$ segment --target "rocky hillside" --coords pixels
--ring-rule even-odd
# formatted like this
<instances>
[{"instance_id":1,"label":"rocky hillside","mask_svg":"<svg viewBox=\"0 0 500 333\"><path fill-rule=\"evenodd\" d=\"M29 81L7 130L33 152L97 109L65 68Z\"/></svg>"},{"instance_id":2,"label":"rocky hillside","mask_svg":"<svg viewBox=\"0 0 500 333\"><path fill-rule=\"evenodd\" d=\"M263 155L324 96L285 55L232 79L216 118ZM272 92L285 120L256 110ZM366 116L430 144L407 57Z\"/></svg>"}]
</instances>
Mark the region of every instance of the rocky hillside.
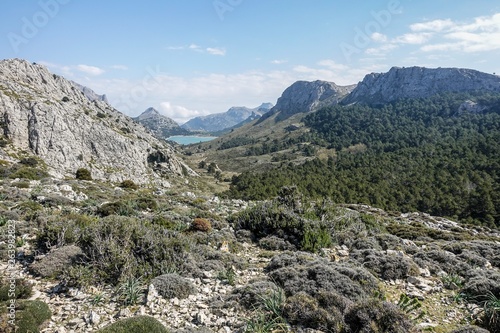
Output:
<instances>
[{"instance_id":1,"label":"rocky hillside","mask_svg":"<svg viewBox=\"0 0 500 333\"><path fill-rule=\"evenodd\" d=\"M237 127L236 125L245 123L250 117L254 118L257 116L261 116L269 111L274 106L270 103L264 103L255 108L239 107L232 107L227 112L198 117L192 119L181 126L184 128L190 130L212 132L221 131L233 127Z\"/></svg>"},{"instance_id":2,"label":"rocky hillside","mask_svg":"<svg viewBox=\"0 0 500 333\"><path fill-rule=\"evenodd\" d=\"M0 61L0 117L2 146L0 150L0 156L3 160L14 162L29 155L34 155L42 159L46 164L50 173L56 177L74 176L77 169L84 168L90 170L94 178L116 181L130 179L142 184L161 179L162 175L179 175L191 171L175 155L173 149L152 136L143 127L98 98L93 100L72 82L49 72L44 66L17 59Z\"/></svg>"},{"instance_id":3,"label":"rocky hillside","mask_svg":"<svg viewBox=\"0 0 500 333\"><path fill-rule=\"evenodd\" d=\"M346 86L339 86L332 82L322 81L318 80L313 82L303 81L297 81L285 90L282 95L278 100L277 103L266 116L261 119L262 121L275 114L279 113L277 121L288 118L297 113L304 113L314 111L324 107L337 104L340 100L354 89L356 85Z\"/></svg>"},{"instance_id":4,"label":"rocky hillside","mask_svg":"<svg viewBox=\"0 0 500 333\"><path fill-rule=\"evenodd\" d=\"M157 110L152 107L150 107L137 117L133 118L136 122L141 124L145 127L150 130L155 137L165 140L173 135L188 135L192 133L185 129L180 127L174 120L168 117L163 115Z\"/></svg>"},{"instance_id":5,"label":"rocky hillside","mask_svg":"<svg viewBox=\"0 0 500 333\"><path fill-rule=\"evenodd\" d=\"M453 221L420 213L403 214L385 211L364 205L337 205L327 201L309 202L292 188L285 188L275 200L259 203L219 198L211 193L200 192L199 176L180 191L166 196L154 189L123 184L117 188L110 187L107 182L45 179L31 182L2 178L0 189L0 332L14 333L14 325L8 323L9 277L16 272L17 332L40 331L46 333L95 332L245 333L266 332L284 333L293 332L396 332L477 333L498 332L498 307L482 305L500 299L500 236L498 231L476 226L463 226ZM10 230L14 230L16 260L14 265L7 265L7 258ZM160 328L138 330L144 320ZM467 325L481 325L489 330Z\"/></svg>"},{"instance_id":6,"label":"rocky hillside","mask_svg":"<svg viewBox=\"0 0 500 333\"><path fill-rule=\"evenodd\" d=\"M375 104L382 104L404 98L423 98L432 96L436 94L450 92L468 92L485 91L500 92L500 77L470 69L454 68L439 68L435 69L419 67L411 67L405 68L393 67L386 73L372 73L365 76L365 77L349 95L342 100L342 104L360 103Z\"/></svg>"}]
</instances>

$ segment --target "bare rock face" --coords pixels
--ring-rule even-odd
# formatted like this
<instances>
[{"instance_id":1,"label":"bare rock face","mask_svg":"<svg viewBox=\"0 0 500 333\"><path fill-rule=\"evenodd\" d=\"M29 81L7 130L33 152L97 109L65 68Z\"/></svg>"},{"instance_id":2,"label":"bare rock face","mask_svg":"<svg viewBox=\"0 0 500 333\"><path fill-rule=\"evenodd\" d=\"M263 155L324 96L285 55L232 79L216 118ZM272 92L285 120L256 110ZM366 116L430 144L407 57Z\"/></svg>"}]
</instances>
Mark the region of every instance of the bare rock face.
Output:
<instances>
[{"instance_id":1,"label":"bare rock face","mask_svg":"<svg viewBox=\"0 0 500 333\"><path fill-rule=\"evenodd\" d=\"M303 81L297 81L285 90L282 95L278 100L276 106L273 107L270 112L265 115L261 118L263 120L279 112L280 114L276 120L282 120L287 118L294 114L299 113L315 111L321 108L333 105L338 104L340 100L354 89L355 85L347 86L339 86L332 82L322 81L318 80L313 82Z\"/></svg>"},{"instance_id":2,"label":"bare rock face","mask_svg":"<svg viewBox=\"0 0 500 333\"><path fill-rule=\"evenodd\" d=\"M194 172L176 157L171 147L155 138L141 126L103 101L96 99L92 101L80 88L70 81L51 73L43 66L17 59L0 61L0 134L10 145L0 149L0 155L8 156L8 149L27 152L43 159L48 166L51 174L58 177L73 176L78 168L86 168L91 170L93 179L105 179L113 181L132 180L137 183L161 183L162 175L180 175Z\"/></svg>"},{"instance_id":3,"label":"bare rock face","mask_svg":"<svg viewBox=\"0 0 500 333\"><path fill-rule=\"evenodd\" d=\"M440 68L434 69L419 67L413 67L405 68L393 67L386 73L373 73L366 75L364 79L357 86L342 102L342 104L361 103L372 104L382 104L405 98L425 98L440 93L452 92L456 93L461 92L487 91L500 92L500 77L470 69L452 68Z\"/></svg>"}]
</instances>

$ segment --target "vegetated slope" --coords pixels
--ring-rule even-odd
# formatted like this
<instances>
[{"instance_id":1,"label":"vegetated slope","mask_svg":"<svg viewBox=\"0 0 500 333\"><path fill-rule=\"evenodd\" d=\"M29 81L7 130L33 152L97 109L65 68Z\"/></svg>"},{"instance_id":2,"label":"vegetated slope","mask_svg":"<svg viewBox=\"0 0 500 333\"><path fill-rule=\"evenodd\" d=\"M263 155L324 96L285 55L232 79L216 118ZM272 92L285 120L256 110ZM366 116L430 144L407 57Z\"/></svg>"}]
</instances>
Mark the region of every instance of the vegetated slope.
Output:
<instances>
[{"instance_id":1,"label":"vegetated slope","mask_svg":"<svg viewBox=\"0 0 500 333\"><path fill-rule=\"evenodd\" d=\"M287 164L264 173L246 172L233 179L229 196L250 199L260 199L273 197L283 185L296 184L305 195L313 197L329 197L340 203L364 203L390 210L410 211L417 210L441 216L452 216L462 221L483 223L489 225L500 225L500 105L500 94L447 94L424 99L406 99L376 108L360 105L344 107L338 106L323 109L304 118L305 124L310 127L309 139L319 146L329 146L337 150L337 157L326 160L315 159L299 166Z\"/></svg>"},{"instance_id":2,"label":"vegetated slope","mask_svg":"<svg viewBox=\"0 0 500 333\"><path fill-rule=\"evenodd\" d=\"M189 135L193 133L190 131L180 127L174 120L168 117L163 115L157 110L152 107L150 107L137 117L132 118L137 122L141 124L152 132L153 135L157 138L165 140L173 135Z\"/></svg>"},{"instance_id":3,"label":"vegetated slope","mask_svg":"<svg viewBox=\"0 0 500 333\"><path fill-rule=\"evenodd\" d=\"M0 143L0 156L2 160L16 161L28 155L35 155L45 161L51 174L59 177L74 176L76 169L83 168L91 170L93 177L115 181L130 179L140 183L160 181L163 175L179 175L192 171L176 157L171 146L155 138L141 126L106 103L98 99L91 100L88 96L70 81L51 73L43 66L18 59L0 60Z\"/></svg>"}]
</instances>

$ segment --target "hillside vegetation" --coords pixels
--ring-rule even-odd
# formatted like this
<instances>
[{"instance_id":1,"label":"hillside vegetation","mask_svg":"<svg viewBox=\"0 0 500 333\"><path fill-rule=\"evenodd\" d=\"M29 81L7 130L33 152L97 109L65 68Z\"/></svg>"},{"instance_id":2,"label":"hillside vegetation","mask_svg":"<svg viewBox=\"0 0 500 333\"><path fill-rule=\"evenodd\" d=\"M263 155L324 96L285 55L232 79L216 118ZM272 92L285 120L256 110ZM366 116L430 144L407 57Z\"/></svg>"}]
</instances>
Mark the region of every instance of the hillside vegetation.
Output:
<instances>
[{"instance_id":1,"label":"hillside vegetation","mask_svg":"<svg viewBox=\"0 0 500 333\"><path fill-rule=\"evenodd\" d=\"M302 121L312 130L301 137L303 142L311 142L317 146L333 148L338 152L334 158L310 160L299 166L283 163L280 167L264 172L245 172L234 178L228 196L249 199L264 199L274 197L283 185L296 185L308 197L328 197L339 203L363 203L389 210L411 211L416 210L430 213L434 215L453 217L465 222L480 223L491 226L500 226L500 181L500 94L483 94L448 94L435 96L431 98L402 100L379 107L370 107L365 105L333 106L305 116ZM468 99L477 103L476 111L460 107Z\"/></svg>"}]
</instances>

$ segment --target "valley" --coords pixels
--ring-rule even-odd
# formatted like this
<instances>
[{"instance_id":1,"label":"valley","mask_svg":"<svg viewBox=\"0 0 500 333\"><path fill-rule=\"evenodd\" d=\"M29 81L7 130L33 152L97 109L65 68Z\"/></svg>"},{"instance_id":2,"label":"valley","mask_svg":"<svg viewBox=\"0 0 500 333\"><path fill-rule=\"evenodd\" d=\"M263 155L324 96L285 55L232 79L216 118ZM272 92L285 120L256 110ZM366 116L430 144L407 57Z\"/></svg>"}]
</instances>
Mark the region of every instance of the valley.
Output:
<instances>
[{"instance_id":1,"label":"valley","mask_svg":"<svg viewBox=\"0 0 500 333\"><path fill-rule=\"evenodd\" d=\"M369 74L357 85L340 86L330 81L298 81L284 91L274 107L267 103L255 108L231 107L227 113L242 111L242 117L212 130L221 132L213 140L184 146L164 141L168 136L193 134L152 107L133 119L111 107L105 96L51 73L44 66L18 59L0 60L0 247L1 251L0 332L169 332L173 333L286 332L498 332L500 287L500 77L467 69L410 67ZM217 127L225 118L220 114L211 118Z\"/></svg>"}]
</instances>

